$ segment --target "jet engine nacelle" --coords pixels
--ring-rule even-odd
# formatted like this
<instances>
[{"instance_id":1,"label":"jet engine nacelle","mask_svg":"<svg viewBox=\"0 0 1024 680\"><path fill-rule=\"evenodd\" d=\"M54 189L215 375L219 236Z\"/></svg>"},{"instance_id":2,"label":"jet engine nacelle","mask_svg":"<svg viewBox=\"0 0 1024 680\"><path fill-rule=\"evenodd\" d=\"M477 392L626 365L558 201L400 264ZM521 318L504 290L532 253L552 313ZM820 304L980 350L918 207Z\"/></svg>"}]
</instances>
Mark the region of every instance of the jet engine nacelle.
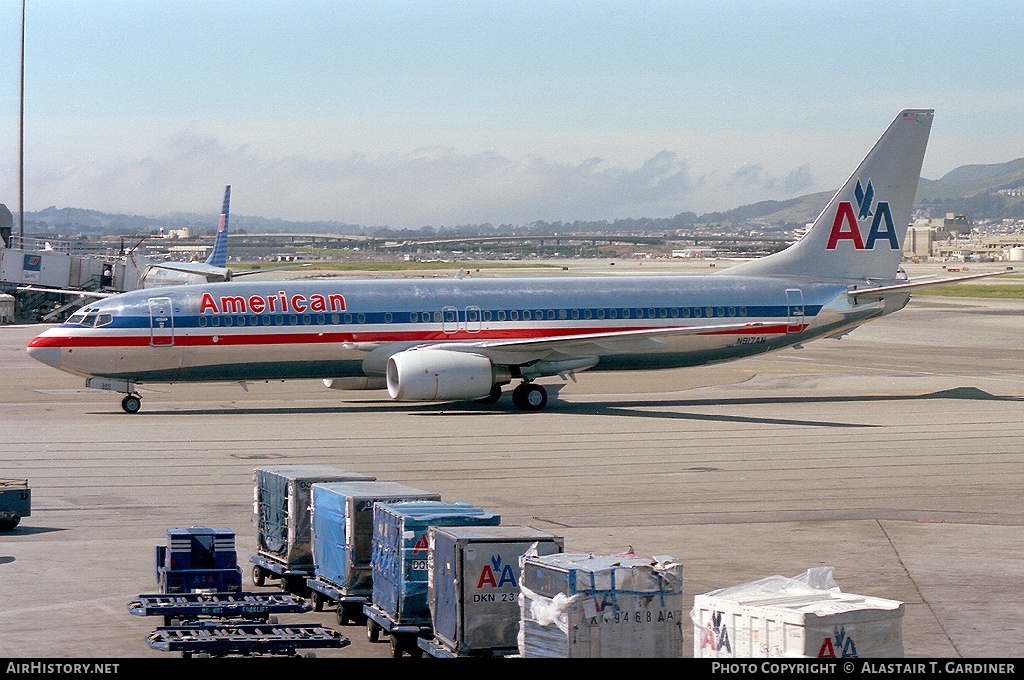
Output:
<instances>
[{"instance_id":1,"label":"jet engine nacelle","mask_svg":"<svg viewBox=\"0 0 1024 680\"><path fill-rule=\"evenodd\" d=\"M495 368L487 357L478 354L426 348L407 350L395 354L388 359L386 373L387 390L393 399L404 401L436 401L478 399L489 395L494 385L510 382L511 376Z\"/></svg>"}]
</instances>

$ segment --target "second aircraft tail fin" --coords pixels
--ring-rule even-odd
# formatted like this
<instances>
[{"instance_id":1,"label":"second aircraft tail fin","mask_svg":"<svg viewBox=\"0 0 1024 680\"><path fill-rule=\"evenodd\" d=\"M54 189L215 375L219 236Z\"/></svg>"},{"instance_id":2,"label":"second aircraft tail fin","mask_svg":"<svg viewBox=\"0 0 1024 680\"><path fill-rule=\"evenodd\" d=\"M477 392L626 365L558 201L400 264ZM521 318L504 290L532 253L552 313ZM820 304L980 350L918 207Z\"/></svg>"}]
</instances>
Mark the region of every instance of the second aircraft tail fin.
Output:
<instances>
[{"instance_id":1,"label":"second aircraft tail fin","mask_svg":"<svg viewBox=\"0 0 1024 680\"><path fill-rule=\"evenodd\" d=\"M213 248L205 263L209 265L223 268L226 267L227 257L227 245L229 213L230 193L231 188L229 184L225 190L222 210L220 220L216 234Z\"/></svg>"}]
</instances>

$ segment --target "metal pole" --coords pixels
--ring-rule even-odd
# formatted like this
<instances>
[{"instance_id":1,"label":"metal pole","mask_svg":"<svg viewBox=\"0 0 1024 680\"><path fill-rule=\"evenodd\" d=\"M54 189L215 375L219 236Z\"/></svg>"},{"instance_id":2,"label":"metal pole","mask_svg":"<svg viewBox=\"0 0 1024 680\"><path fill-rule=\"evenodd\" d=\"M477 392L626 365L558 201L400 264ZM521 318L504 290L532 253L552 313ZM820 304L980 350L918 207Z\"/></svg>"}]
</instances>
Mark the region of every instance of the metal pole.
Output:
<instances>
[{"instance_id":1,"label":"metal pole","mask_svg":"<svg viewBox=\"0 0 1024 680\"><path fill-rule=\"evenodd\" d=\"M24 86L25 26L26 0L22 0L21 45L20 90L19 148L19 239L21 243L20 247L24 248L24 210L23 206L24 198Z\"/></svg>"}]
</instances>

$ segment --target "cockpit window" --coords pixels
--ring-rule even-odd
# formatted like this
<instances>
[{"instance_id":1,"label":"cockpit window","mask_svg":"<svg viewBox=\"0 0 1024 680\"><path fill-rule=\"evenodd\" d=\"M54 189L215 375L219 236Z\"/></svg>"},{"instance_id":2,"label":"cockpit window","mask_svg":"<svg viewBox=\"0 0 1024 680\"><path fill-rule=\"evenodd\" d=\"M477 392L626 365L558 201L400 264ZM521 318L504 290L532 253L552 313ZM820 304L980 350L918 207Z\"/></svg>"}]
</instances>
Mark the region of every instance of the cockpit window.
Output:
<instances>
[{"instance_id":1,"label":"cockpit window","mask_svg":"<svg viewBox=\"0 0 1024 680\"><path fill-rule=\"evenodd\" d=\"M66 324L81 324L84 319L85 319L86 313L80 310L73 314L67 319Z\"/></svg>"},{"instance_id":2,"label":"cockpit window","mask_svg":"<svg viewBox=\"0 0 1024 680\"><path fill-rule=\"evenodd\" d=\"M100 313L96 319L95 326L98 327L108 325L112 322L113 318L111 314L107 313Z\"/></svg>"},{"instance_id":3,"label":"cockpit window","mask_svg":"<svg viewBox=\"0 0 1024 680\"><path fill-rule=\"evenodd\" d=\"M98 313L94 311L88 313L83 321L81 322L83 326L91 326L95 325L96 320L98 317Z\"/></svg>"}]
</instances>

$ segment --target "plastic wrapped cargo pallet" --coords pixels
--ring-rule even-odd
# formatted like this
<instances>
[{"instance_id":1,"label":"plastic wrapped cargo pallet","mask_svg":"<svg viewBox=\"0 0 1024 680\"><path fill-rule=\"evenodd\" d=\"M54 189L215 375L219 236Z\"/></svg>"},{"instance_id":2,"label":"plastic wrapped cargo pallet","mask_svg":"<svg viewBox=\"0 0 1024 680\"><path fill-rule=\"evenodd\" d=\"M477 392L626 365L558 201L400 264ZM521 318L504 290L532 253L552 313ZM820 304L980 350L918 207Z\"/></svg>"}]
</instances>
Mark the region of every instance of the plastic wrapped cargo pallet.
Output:
<instances>
[{"instance_id":1,"label":"plastic wrapped cargo pallet","mask_svg":"<svg viewBox=\"0 0 1024 680\"><path fill-rule=\"evenodd\" d=\"M292 569L313 571L313 561L311 546L310 506L312 485L318 482L341 481L375 481L376 477L325 465L278 465L261 467L254 470L254 522L256 526L258 551L261 555Z\"/></svg>"},{"instance_id":2,"label":"plastic wrapped cargo pallet","mask_svg":"<svg viewBox=\"0 0 1024 680\"><path fill-rule=\"evenodd\" d=\"M364 481L360 482L330 482L313 484L311 496L311 529L315 576L336 586L346 595L372 596L372 568L373 504L420 500L441 501L441 495L395 482L383 481Z\"/></svg>"},{"instance_id":3,"label":"plastic wrapped cargo pallet","mask_svg":"<svg viewBox=\"0 0 1024 680\"><path fill-rule=\"evenodd\" d=\"M516 652L519 623L519 599L520 558L535 545L539 555L563 551L564 538L527 526L506 525L473 527L430 527L429 532L428 577L428 600L435 639L455 656L486 655L503 655Z\"/></svg>"},{"instance_id":4,"label":"plastic wrapped cargo pallet","mask_svg":"<svg viewBox=\"0 0 1024 680\"><path fill-rule=\"evenodd\" d=\"M842 593L832 578L832 567L812 569L800 576L792 578L777 576L696 596L691 616L694 627L694 658L806 658L903 657L902 626L904 603L893 600Z\"/></svg>"},{"instance_id":5,"label":"plastic wrapped cargo pallet","mask_svg":"<svg viewBox=\"0 0 1024 680\"><path fill-rule=\"evenodd\" d=\"M416 624L430 622L430 613L427 601L427 568L429 548L429 526L491 526L500 524L500 516L467 503L447 503L439 501L405 501L396 503L376 503L373 510L372 563L372 602L392 620Z\"/></svg>"},{"instance_id":6,"label":"plastic wrapped cargo pallet","mask_svg":"<svg viewBox=\"0 0 1024 680\"><path fill-rule=\"evenodd\" d=\"M631 553L602 556L587 553L566 553L544 556L527 554L522 561L519 655L526 658L681 658L683 654L683 568L673 556L638 557Z\"/></svg>"}]
</instances>

